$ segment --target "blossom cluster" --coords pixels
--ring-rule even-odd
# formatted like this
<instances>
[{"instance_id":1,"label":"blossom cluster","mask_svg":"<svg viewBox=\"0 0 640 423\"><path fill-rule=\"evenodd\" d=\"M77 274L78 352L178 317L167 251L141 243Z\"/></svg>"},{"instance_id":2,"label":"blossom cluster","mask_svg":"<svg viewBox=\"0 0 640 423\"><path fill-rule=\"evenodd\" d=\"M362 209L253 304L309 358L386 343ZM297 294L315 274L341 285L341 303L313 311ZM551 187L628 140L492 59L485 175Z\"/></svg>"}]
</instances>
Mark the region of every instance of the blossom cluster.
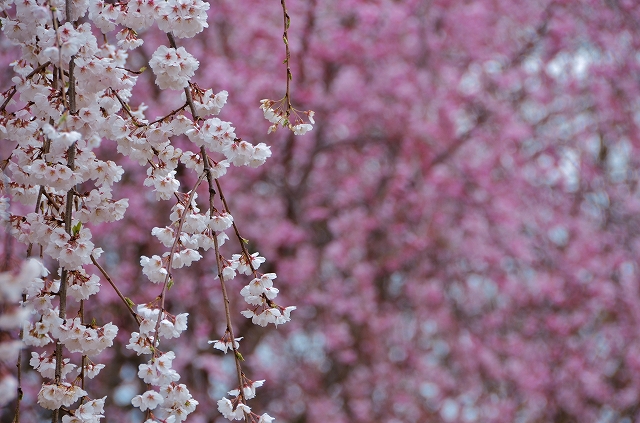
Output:
<instances>
[{"instance_id":1,"label":"blossom cluster","mask_svg":"<svg viewBox=\"0 0 640 423\"><path fill-rule=\"evenodd\" d=\"M59 279L54 282L38 277L30 281L23 291L27 295L23 304L41 315L37 321L25 320L23 324L23 341L25 345L43 347L55 340L59 342L70 352L81 353L86 356L95 356L112 345L118 331L117 327L111 323L100 326L83 324L79 317L64 320L59 316L60 312L58 307L54 307L51 303L52 296L59 295L61 285ZM71 363L69 358L62 359L60 382L54 382L57 357L47 352L40 354L32 351L30 365L44 377L52 381L43 384L38 395L38 402L43 408L54 409L68 407L82 397L86 396L87 392L71 382L65 381L67 378L72 380L78 376L77 370L81 371L84 376L90 379L95 377L104 366L87 359L81 370ZM69 422L97 421L103 410L104 398L91 406L85 405L66 417ZM70 278L69 282L74 283L81 279L89 285L90 278L81 270L77 270L74 278ZM70 420L72 415L77 420ZM47 275L43 271L42 276Z\"/></svg>"},{"instance_id":2,"label":"blossom cluster","mask_svg":"<svg viewBox=\"0 0 640 423\"><path fill-rule=\"evenodd\" d=\"M303 120L296 109L292 108L284 99L277 101L266 99L262 99L260 107L264 114L265 119L272 123L268 130L268 133L274 132L280 126L289 128L295 135L302 135L312 130L315 123L314 116L314 111L310 110L302 112L307 118L308 124Z\"/></svg>"},{"instance_id":3,"label":"blossom cluster","mask_svg":"<svg viewBox=\"0 0 640 423\"><path fill-rule=\"evenodd\" d=\"M132 404L142 411L153 410L160 406L167 418L174 422L180 422L185 420L189 414L193 412L198 404L184 384L179 384L173 383L180 379L178 373L170 367L175 356L174 352L168 352L155 358L148 364L141 364L139 370L138 374L147 384L159 387L159 392L154 390L149 390L142 394L135 396L132 400Z\"/></svg>"},{"instance_id":4,"label":"blossom cluster","mask_svg":"<svg viewBox=\"0 0 640 423\"><path fill-rule=\"evenodd\" d=\"M250 415L253 421L260 423L270 423L275 419L266 413L259 416L252 412L250 407L240 400L247 400L256 397L256 388L260 387L264 384L265 380L252 381L244 378L241 389L235 389L228 392L232 399L224 397L217 401L218 409L223 416L229 420L244 420L246 415Z\"/></svg>"},{"instance_id":5,"label":"blossom cluster","mask_svg":"<svg viewBox=\"0 0 640 423\"><path fill-rule=\"evenodd\" d=\"M47 352L40 354L36 352L32 352L29 364L45 378L54 379L55 375L56 360L55 356ZM104 364L95 364L89 360L84 369L84 376L91 379L98 375L99 373L105 366ZM75 364L71 363L69 358L64 358L62 364L61 377L64 378L68 375L77 370L79 368Z\"/></svg>"},{"instance_id":6,"label":"blossom cluster","mask_svg":"<svg viewBox=\"0 0 640 423\"><path fill-rule=\"evenodd\" d=\"M194 75L199 65L198 61L181 46L177 49L167 47L162 45L154 52L149 64L156 76L156 84L162 89L170 89L179 90L188 86L190 80Z\"/></svg>"},{"instance_id":7,"label":"blossom cluster","mask_svg":"<svg viewBox=\"0 0 640 423\"><path fill-rule=\"evenodd\" d=\"M252 318L252 323L263 327L272 322L275 326L289 321L291 311L296 310L296 306L283 307L279 306L272 301L276 297L279 290L273 286L273 281L276 277L276 273L268 273L253 279L250 284L243 287L240 293L248 304L254 307L240 313L248 318ZM258 423L269 423L275 419L266 413L259 416L251 412L251 407L247 405L246 401L255 397L257 388L263 385L266 380L252 381L246 378L243 373L243 379L239 387L228 392L233 399L224 397L217 402L219 411L229 420L244 420L246 415L257 417ZM257 252L249 256L245 254L233 254L231 260L225 260L224 266L220 273L224 281L236 278L236 273L250 275L258 275L257 270L265 260ZM234 338L228 328L221 340L209 341L215 349L219 349L226 354L229 350L233 351L237 358L242 337Z\"/></svg>"},{"instance_id":8,"label":"blossom cluster","mask_svg":"<svg viewBox=\"0 0 640 423\"><path fill-rule=\"evenodd\" d=\"M194 83L190 87L192 99L196 112L199 117L204 117L212 115L218 115L221 111L222 107L226 104L228 97L228 93L225 89L215 94L214 94L212 89L203 90ZM181 100L187 102L186 94L183 92L181 96Z\"/></svg>"},{"instance_id":9,"label":"blossom cluster","mask_svg":"<svg viewBox=\"0 0 640 423\"><path fill-rule=\"evenodd\" d=\"M77 386L67 382L62 382L58 384L53 383L43 384L38 396L38 403L44 408L54 410L63 406L68 407L78 400L83 396L88 395L86 391Z\"/></svg>"},{"instance_id":10,"label":"blossom cluster","mask_svg":"<svg viewBox=\"0 0 640 423\"><path fill-rule=\"evenodd\" d=\"M20 327L28 319L31 309L28 305L18 305L23 293L31 284L47 274L46 268L37 259L29 259L21 264L17 272L8 271L0 273L0 306L3 310L0 320L0 332L7 332ZM17 360L19 352L23 345L22 341L2 336L0 343L0 370L6 366L11 366ZM18 384L17 379L9 372L0 371L0 406L1 408L16 397Z\"/></svg>"},{"instance_id":11,"label":"blossom cluster","mask_svg":"<svg viewBox=\"0 0 640 423\"><path fill-rule=\"evenodd\" d=\"M138 305L137 312L140 319L139 332L132 332L127 348L135 351L138 355L145 354L150 354L154 348L158 346L158 341L154 345L153 341L160 314L159 308L151 308L145 305ZM188 313L182 313L174 316L164 311L158 327L158 336L168 339L179 337L182 332L187 329L187 321Z\"/></svg>"},{"instance_id":12,"label":"blossom cluster","mask_svg":"<svg viewBox=\"0 0 640 423\"><path fill-rule=\"evenodd\" d=\"M135 351L138 355L147 354L153 354L148 362L139 365L138 375L146 384L157 387L159 391L149 390L142 394L135 396L132 400L133 405L143 411L154 410L159 406L164 415L176 422L184 421L188 415L194 411L198 403L191 395L187 387L183 384L175 384L181 378L177 371L172 368L172 363L175 358L175 354L172 350L161 354L158 349L159 342L154 335L168 339L178 337L187 327L187 313L183 313L176 316L163 312L159 323L160 309L139 305L136 310L140 318L140 332L133 332L126 348Z\"/></svg>"},{"instance_id":13,"label":"blossom cluster","mask_svg":"<svg viewBox=\"0 0 640 423\"><path fill-rule=\"evenodd\" d=\"M191 38L208 26L206 12L209 8L209 4L199 0L170 0L159 2L151 0L138 0L114 4L107 1L85 2L82 8L78 7L73 19L83 16L88 7L88 15L96 27L106 34L114 30L118 24L125 28L138 32L145 30L155 22L163 32L173 32L177 38Z\"/></svg>"},{"instance_id":14,"label":"blossom cluster","mask_svg":"<svg viewBox=\"0 0 640 423\"><path fill-rule=\"evenodd\" d=\"M236 137L235 130L231 124L215 117L204 121L201 125L195 125L185 133L193 143L199 147L205 146L208 151L220 153L225 156L225 167L230 163L236 166L246 166L257 167L263 164L267 158L271 156L271 150L266 144L262 143L255 145Z\"/></svg>"},{"instance_id":15,"label":"blossom cluster","mask_svg":"<svg viewBox=\"0 0 640 423\"><path fill-rule=\"evenodd\" d=\"M279 290L273 286L273 281L276 277L276 273L267 273L258 278L254 278L249 284L242 288L240 293L248 304L256 307L241 312L243 316L252 319L252 323L262 326L267 326L267 324L272 323L276 326L290 321L290 313L297 308L294 306L283 307L275 305L272 300L277 296Z\"/></svg>"},{"instance_id":16,"label":"blossom cluster","mask_svg":"<svg viewBox=\"0 0 640 423\"><path fill-rule=\"evenodd\" d=\"M200 260L203 256L196 250L201 249L206 251L214 247L216 241L220 247L229 237L220 229L219 216L210 217L210 212L201 213L195 202L197 195L193 193L194 200L186 213L184 205L177 203L172 209L171 215L172 225L162 228L157 227L152 230L152 235L158 238L161 243L167 247L171 247L175 244L179 247L171 256L171 252L165 252L162 257L155 255L151 257L141 256L140 263L144 274L154 283L164 283L169 272L167 267L170 260L172 268L181 268L185 266L189 266L194 262ZM178 236L177 228L181 219L183 219L182 230ZM225 229L232 225L229 219L229 225Z\"/></svg>"},{"instance_id":17,"label":"blossom cluster","mask_svg":"<svg viewBox=\"0 0 640 423\"><path fill-rule=\"evenodd\" d=\"M43 408L61 411L63 423L96 422L103 418L105 399L91 399L90 390L77 381L96 377L105 365L93 360L114 343L119 327L86 318L84 303L101 291L101 278L86 267L94 264L113 286L113 282L97 262L103 252L93 235L91 225L123 219L129 199L118 198L113 186L121 180L125 170L113 161L100 159L95 152L105 140L113 141L119 153L146 167L145 185L153 190L156 200L175 200L167 227L156 227L150 232L169 250L160 255L140 256L141 272L153 283L163 286L157 301L135 307L129 299L124 300L139 328L131 334L127 348L150 358L139 366L138 376L151 388L131 401L151 418L169 422L183 422L198 404L171 365L176 353L161 350L160 340L178 338L187 328L187 313L170 314L163 304L169 288L174 282L172 272L203 259L202 252L214 249L222 285L239 273L255 277L240 293L252 308L241 313L261 326L286 323L295 307L282 307L273 302L279 290L273 286L274 274L259 275L256 270L265 259L244 249L226 261L219 250L230 238L225 232L235 224L222 195L220 211L213 206L213 194L205 211L199 209L196 188L205 179L214 193L212 181L224 177L229 166L259 167L273 154L265 143L253 144L237 136L234 126L218 117L227 101L228 92L201 88L192 81L200 62L183 47L175 45L175 38L191 38L206 28L209 3L199 0L66 1L66 9L60 1L31 0L22 2L0 1L2 33L22 50L22 57L11 64L15 75L0 107L0 137L16 145L0 174L0 191L9 193L0 199L0 218L14 238L59 264L56 276L49 276L41 265L29 260L18 277L0 275L0 301L23 302L21 307L8 307L0 319L0 329L22 327L23 341L11 345L12 358L23 344L37 348L65 347L31 353L30 365L44 378L37 400ZM152 121L145 116L146 105L129 106L139 74L126 66L129 52L144 44L140 34L154 24L168 35L170 46L159 45L148 62L159 89L183 90L182 107ZM229 393L240 406L219 409L229 419L251 410L245 403L265 381L250 382L247 378ZM185 191L177 174L180 165L195 173L199 183ZM232 336L214 347L239 354L239 339ZM6 387L16 384L5 378L0 382L0 402L10 400ZM191 141L194 151L174 147L174 139L183 136ZM63 354L82 354L82 365L75 364ZM311 129L297 124L293 132L302 133ZM264 413L258 421L269 422L274 419ZM94 27L105 35L97 39ZM116 43L108 42L114 30ZM280 119L273 123L291 126ZM72 405L82 399L74 410Z\"/></svg>"}]
</instances>

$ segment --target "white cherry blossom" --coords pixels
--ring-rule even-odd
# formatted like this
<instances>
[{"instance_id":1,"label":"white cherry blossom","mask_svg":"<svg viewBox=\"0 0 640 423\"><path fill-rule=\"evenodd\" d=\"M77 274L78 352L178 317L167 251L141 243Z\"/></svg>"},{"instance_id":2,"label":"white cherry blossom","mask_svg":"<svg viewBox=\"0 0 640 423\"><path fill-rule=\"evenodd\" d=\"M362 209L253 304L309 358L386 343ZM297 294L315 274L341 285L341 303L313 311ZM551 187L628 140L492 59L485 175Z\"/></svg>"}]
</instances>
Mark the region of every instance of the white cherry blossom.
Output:
<instances>
[{"instance_id":1,"label":"white cherry blossom","mask_svg":"<svg viewBox=\"0 0 640 423\"><path fill-rule=\"evenodd\" d=\"M179 90L187 86L190 78L194 75L195 71L199 66L199 62L182 47L175 49L161 45L153 54L149 64L156 76L156 84L162 89L170 89Z\"/></svg>"},{"instance_id":2,"label":"white cherry blossom","mask_svg":"<svg viewBox=\"0 0 640 423\"><path fill-rule=\"evenodd\" d=\"M162 404L164 400L161 394L153 390L150 390L141 395L137 395L131 400L131 404L135 407L139 408L142 411L150 410L154 410L157 406Z\"/></svg>"}]
</instances>

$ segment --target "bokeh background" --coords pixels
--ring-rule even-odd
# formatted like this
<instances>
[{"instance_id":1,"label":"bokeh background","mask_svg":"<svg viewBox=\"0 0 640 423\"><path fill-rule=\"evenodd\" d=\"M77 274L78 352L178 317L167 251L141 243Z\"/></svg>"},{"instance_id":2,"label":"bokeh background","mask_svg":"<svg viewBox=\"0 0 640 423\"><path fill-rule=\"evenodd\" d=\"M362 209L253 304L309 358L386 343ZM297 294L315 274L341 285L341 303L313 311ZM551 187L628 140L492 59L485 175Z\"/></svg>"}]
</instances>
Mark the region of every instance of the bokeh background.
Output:
<instances>
[{"instance_id":1,"label":"bokeh background","mask_svg":"<svg viewBox=\"0 0 640 423\"><path fill-rule=\"evenodd\" d=\"M640 6L633 0L432 0L289 0L293 105L316 111L314 130L299 138L284 130L269 135L258 101L283 97L285 81L282 11L278 1L210 0L209 28L192 40L179 42L201 61L195 80L202 87L229 91L229 101L219 117L234 123L238 137L270 145L274 155L259 170L233 169L220 180L242 235L267 259L265 271L277 272L280 304L297 306L291 322L277 328L257 328L241 315L241 289L249 280L231 281L233 316L249 378L268 380L249 405L288 423L539 422L640 422L640 199L638 194L640 94ZM221 338L225 327L219 283L212 254L190 268L178 271L167 303L171 313L189 312L189 330L173 346L182 378L200 404L189 422L223 422L215 402L234 386L233 360L208 346L207 340ZM157 293L140 271L139 258L165 251L149 231L168 224L169 202L156 203L152 192L140 188L145 175L137 164L124 162L127 173L113 196L130 198L125 220L94 229L96 244L106 250L101 261L126 295L138 304L151 301ZM144 388L136 375L139 358L123 347L135 326L107 284L96 301L87 303L87 312L121 326L120 344L100 357L109 367L91 387L93 397L109 396L106 422L138 422L143 417L127 403ZM147 117L164 114L181 103L176 92L159 92L148 69L140 78L133 101L148 104ZM149 30L143 46L130 54L131 69L141 68L164 38ZM42 415L32 396L24 396L22 421L37 421ZM120 161L112 142L103 143L103 156ZM24 384L39 386L38 376L27 372ZM179 176L184 188L194 181L185 169ZM4 71L1 89L10 86L10 71ZM239 248L227 243L222 253L238 253ZM7 63L12 51L0 37Z\"/></svg>"}]
</instances>

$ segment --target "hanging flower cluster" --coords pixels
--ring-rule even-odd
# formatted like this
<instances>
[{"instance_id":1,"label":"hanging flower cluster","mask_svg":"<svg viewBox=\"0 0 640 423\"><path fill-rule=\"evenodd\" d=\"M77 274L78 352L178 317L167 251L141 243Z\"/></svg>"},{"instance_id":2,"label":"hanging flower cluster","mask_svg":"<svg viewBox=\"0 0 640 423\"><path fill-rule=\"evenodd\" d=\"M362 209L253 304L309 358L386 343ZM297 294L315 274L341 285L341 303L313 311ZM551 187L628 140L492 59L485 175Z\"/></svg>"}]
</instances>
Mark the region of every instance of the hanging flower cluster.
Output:
<instances>
[{"instance_id":1,"label":"hanging flower cluster","mask_svg":"<svg viewBox=\"0 0 640 423\"><path fill-rule=\"evenodd\" d=\"M19 303L24 292L34 285L43 282L41 278L47 274L46 268L36 259L29 259L23 263L16 272L9 271L0 273L0 306L3 312L0 316L0 333L7 332L21 327L26 320L33 309L28 305L20 306ZM0 361L0 407L4 407L17 396L18 381L14 375L7 371L4 366L8 367L9 363L14 362L18 359L20 350L23 345L21 341L2 336L0 340L0 350L2 354ZM3 200L0 204L0 221L5 222L9 216L6 210L8 203Z\"/></svg>"},{"instance_id":2,"label":"hanging flower cluster","mask_svg":"<svg viewBox=\"0 0 640 423\"><path fill-rule=\"evenodd\" d=\"M270 133L276 131L279 126L288 128L296 135L303 135L307 132L312 130L315 123L314 116L314 112L310 110L306 111L300 111L290 106L287 102L286 97L278 101L267 99L262 99L260 107L264 114L265 119L272 123L267 132ZM306 115L306 123L304 118L299 115L301 114Z\"/></svg>"},{"instance_id":3,"label":"hanging flower cluster","mask_svg":"<svg viewBox=\"0 0 640 423\"><path fill-rule=\"evenodd\" d=\"M101 291L101 277L85 268L92 263L114 287L135 320L138 330L131 333L127 348L149 359L139 366L138 376L149 386L147 391L134 397L131 403L145 413L146 422L183 422L198 404L171 365L176 353L162 350L161 339L178 338L187 328L187 313L172 314L164 307L169 288L175 282L172 272L203 259L202 252L213 250L225 302L227 330L220 341L211 341L216 349L233 352L240 370L239 338L234 337L225 283L238 273L254 277L240 292L250 307L241 313L259 326L286 324L294 307L283 307L273 302L279 290L272 285L276 275L256 272L265 259L246 250L218 182L230 166L260 167L272 154L266 143L253 144L238 137L233 125L216 117L227 102L228 92L203 89L192 81L200 62L176 42L175 38L191 38L209 26L206 21L209 4L200 0L143 0L117 1L7 0L0 2L2 33L22 50L22 57L13 63L13 86L2 94L0 109L0 137L16 146L1 171L0 217L16 239L60 265L52 277L38 261L26 261L19 274L0 273L0 302L23 305L7 307L0 320L0 330L22 327L22 341L10 345L12 357L17 356L21 345L56 348L31 353L30 365L45 379L36 400L65 422L97 422L104 417L105 397L92 399L91 388L84 385L85 379L96 378L105 365L92 360L112 344L119 330L114 324L86 317L84 303ZM145 185L155 193L156 200L173 200L169 226L153 228L152 233L168 250L163 255L141 256L142 273L162 290L153 302L136 306L122 295L98 261L103 251L92 239L91 224L122 220L129 200L113 198L112 187L123 177L124 169L113 161L101 160L94 151L104 140L114 141L118 152L146 167ZM145 118L145 106L134 109L128 104L139 74L127 69L128 52L144 44L138 34L154 24L168 35L169 46L159 45L148 63L160 89L182 90L183 107L153 121ZM246 403L265 381L251 381L239 370L237 387L217 403L225 418L272 422L269 414L255 415ZM298 135L311 129L309 124L292 124L267 102L262 104L272 123L290 127ZM242 251L225 260L219 249L230 237L224 232L233 227ZM197 175L198 183L182 191L176 169L180 163ZM17 384L14 378L0 376L0 404L13 399L7 393ZM205 210L199 210L196 188L202 183L208 183L210 196ZM184 151L171 143L178 136L186 136L193 144L193 151ZM83 355L81 364L72 363L71 352ZM219 194L219 207L214 206L216 189ZM96 39L94 27L105 35ZM115 44L107 42L115 30ZM314 112L306 112L312 122Z\"/></svg>"}]
</instances>

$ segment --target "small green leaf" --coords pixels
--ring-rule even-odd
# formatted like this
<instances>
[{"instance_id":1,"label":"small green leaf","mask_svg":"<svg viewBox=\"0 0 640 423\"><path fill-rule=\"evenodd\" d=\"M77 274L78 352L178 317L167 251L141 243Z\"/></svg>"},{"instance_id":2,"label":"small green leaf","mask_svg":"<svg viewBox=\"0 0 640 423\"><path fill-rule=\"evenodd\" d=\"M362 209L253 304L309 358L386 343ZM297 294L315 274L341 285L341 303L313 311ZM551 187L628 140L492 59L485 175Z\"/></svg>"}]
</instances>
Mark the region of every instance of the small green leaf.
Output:
<instances>
[{"instance_id":1,"label":"small green leaf","mask_svg":"<svg viewBox=\"0 0 640 423\"><path fill-rule=\"evenodd\" d=\"M242 355L239 351L235 351L235 354L237 358L241 361L244 361L244 359Z\"/></svg>"},{"instance_id":2,"label":"small green leaf","mask_svg":"<svg viewBox=\"0 0 640 423\"><path fill-rule=\"evenodd\" d=\"M79 222L77 224L72 227L72 232L73 236L74 236L78 235L82 227L82 223L80 222Z\"/></svg>"},{"instance_id":3,"label":"small green leaf","mask_svg":"<svg viewBox=\"0 0 640 423\"><path fill-rule=\"evenodd\" d=\"M135 307L135 303L130 299L131 298L125 297L125 301L129 307L133 308Z\"/></svg>"},{"instance_id":4,"label":"small green leaf","mask_svg":"<svg viewBox=\"0 0 640 423\"><path fill-rule=\"evenodd\" d=\"M167 289L171 289L174 284L174 280L172 279L170 279L168 283Z\"/></svg>"}]
</instances>

